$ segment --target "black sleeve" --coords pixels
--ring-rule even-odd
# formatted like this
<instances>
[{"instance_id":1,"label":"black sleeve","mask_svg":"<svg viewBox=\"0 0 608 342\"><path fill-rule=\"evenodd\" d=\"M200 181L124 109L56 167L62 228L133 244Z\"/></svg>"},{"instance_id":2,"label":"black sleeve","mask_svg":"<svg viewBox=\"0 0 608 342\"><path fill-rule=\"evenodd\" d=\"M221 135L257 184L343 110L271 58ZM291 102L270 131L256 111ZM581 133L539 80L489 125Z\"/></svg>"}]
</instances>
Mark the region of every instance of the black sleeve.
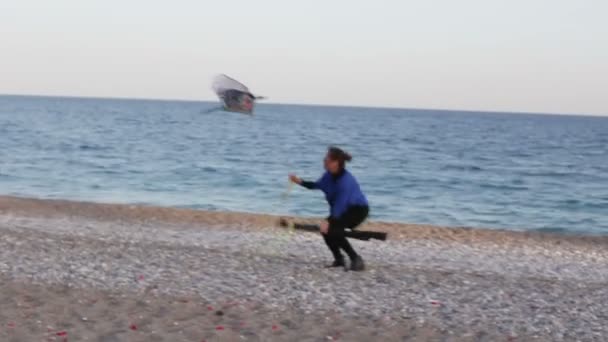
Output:
<instances>
[{"instance_id":1,"label":"black sleeve","mask_svg":"<svg viewBox=\"0 0 608 342\"><path fill-rule=\"evenodd\" d=\"M303 181L299 184L303 187L311 190L316 189L316 185L315 182L307 181Z\"/></svg>"}]
</instances>

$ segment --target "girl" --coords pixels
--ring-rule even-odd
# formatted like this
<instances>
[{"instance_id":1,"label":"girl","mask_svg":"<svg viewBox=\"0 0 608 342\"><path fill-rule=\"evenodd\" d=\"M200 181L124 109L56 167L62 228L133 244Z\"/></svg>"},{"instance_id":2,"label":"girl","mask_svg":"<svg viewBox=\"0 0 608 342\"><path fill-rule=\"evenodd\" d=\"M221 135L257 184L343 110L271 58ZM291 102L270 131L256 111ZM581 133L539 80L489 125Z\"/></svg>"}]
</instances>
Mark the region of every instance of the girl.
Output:
<instances>
[{"instance_id":1,"label":"girl","mask_svg":"<svg viewBox=\"0 0 608 342\"><path fill-rule=\"evenodd\" d=\"M323 191L330 208L330 216L319 225L321 233L334 258L334 262L327 267L345 267L344 258L340 250L344 250L351 260L350 269L354 271L361 271L365 268L363 260L354 250L344 235L345 228L353 229L360 225L368 216L369 208L367 200L354 176L345 168L345 164L353 159L349 154L337 147L330 147L324 159L324 167L326 171L321 178L315 182L305 181L293 174L289 176L291 181L309 189L317 189Z\"/></svg>"}]
</instances>

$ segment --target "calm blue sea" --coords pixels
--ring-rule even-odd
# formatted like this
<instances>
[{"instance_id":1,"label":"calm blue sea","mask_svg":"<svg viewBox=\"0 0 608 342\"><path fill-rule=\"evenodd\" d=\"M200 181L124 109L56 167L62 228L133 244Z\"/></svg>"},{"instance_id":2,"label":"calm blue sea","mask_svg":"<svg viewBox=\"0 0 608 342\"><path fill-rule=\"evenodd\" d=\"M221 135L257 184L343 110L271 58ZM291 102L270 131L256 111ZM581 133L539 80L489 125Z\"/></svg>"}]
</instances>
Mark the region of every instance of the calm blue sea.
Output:
<instances>
[{"instance_id":1,"label":"calm blue sea","mask_svg":"<svg viewBox=\"0 0 608 342\"><path fill-rule=\"evenodd\" d=\"M350 151L354 157L350 169L358 178L371 203L373 219L442 225L608 234L608 118L399 109L384 109L260 104L255 117L226 113L204 113L216 103L196 102L0 96L0 193L13 195L224 210L304 215L325 215L328 210L320 193L294 188L285 200L280 197L286 189L288 171L313 180L322 173L321 161L327 145L336 144Z\"/></svg>"}]
</instances>

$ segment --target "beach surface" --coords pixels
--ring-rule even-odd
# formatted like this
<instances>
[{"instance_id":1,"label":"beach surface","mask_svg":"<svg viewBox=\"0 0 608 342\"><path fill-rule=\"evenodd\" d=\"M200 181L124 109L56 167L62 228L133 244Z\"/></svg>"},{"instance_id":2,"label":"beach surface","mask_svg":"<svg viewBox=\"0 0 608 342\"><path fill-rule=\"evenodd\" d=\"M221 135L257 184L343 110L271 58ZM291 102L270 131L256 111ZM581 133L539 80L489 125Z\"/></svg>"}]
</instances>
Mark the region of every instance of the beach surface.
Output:
<instances>
[{"instance_id":1,"label":"beach surface","mask_svg":"<svg viewBox=\"0 0 608 342\"><path fill-rule=\"evenodd\" d=\"M331 258L321 238L315 233L293 232L277 227L278 217L243 213L210 212L181 209L0 197L0 341L356 341L605 341L608 337L608 287L608 238L576 236L369 222L364 228L389 232L389 241L352 241L365 260L368 268L364 273L322 268Z\"/></svg>"}]
</instances>

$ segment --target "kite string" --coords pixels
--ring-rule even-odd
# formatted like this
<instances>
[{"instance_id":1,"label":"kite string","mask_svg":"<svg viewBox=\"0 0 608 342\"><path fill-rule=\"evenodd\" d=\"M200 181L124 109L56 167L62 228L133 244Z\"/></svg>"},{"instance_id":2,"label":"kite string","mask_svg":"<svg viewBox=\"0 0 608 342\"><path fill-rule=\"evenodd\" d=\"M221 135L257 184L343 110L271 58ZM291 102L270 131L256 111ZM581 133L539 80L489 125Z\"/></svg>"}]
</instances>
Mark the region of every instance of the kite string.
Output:
<instances>
[{"instance_id":1,"label":"kite string","mask_svg":"<svg viewBox=\"0 0 608 342\"><path fill-rule=\"evenodd\" d=\"M281 196L283 204L286 201L289 196L290 193L293 188L293 184L295 184L290 180L288 180L288 184L286 189Z\"/></svg>"}]
</instances>

